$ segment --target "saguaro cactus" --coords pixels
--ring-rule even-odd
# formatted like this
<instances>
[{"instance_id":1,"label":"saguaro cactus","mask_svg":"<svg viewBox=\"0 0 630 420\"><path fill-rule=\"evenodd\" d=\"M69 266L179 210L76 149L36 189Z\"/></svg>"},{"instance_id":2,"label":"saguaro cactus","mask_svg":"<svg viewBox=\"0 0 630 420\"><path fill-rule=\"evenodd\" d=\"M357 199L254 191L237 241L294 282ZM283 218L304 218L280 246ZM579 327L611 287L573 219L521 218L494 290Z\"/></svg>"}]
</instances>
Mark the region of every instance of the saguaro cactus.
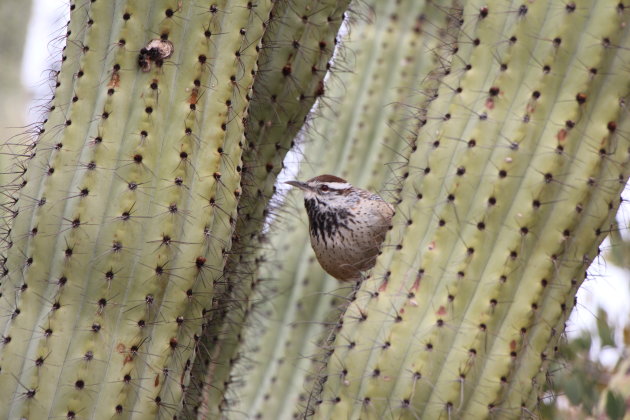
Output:
<instances>
[{"instance_id":1,"label":"saguaro cactus","mask_svg":"<svg viewBox=\"0 0 630 420\"><path fill-rule=\"evenodd\" d=\"M220 286L219 295L210 320L210 326L201 343L201 348L209 350L201 355L193 369L199 380L198 388L203 388L202 405L199 412L201 417L215 418L237 402L239 397L235 393L225 394L234 379L233 366L241 356L242 328L252 309L254 289L261 283L258 276L259 252L264 246L262 231L264 221L271 212L269 204L274 191L275 180L282 167L284 158L317 98L324 94L323 83L336 43L336 35L350 0L311 0L302 2L282 1L276 3L262 43L246 131L247 149L243 157L243 192L239 207L239 214L233 244ZM191 399L196 399L192 392Z\"/></svg>"},{"instance_id":2,"label":"saguaro cactus","mask_svg":"<svg viewBox=\"0 0 630 420\"><path fill-rule=\"evenodd\" d=\"M152 1L73 1L63 61L49 115L26 166L23 185L15 205L0 299L2 347L0 351L0 388L5 397L0 405L0 418L100 418L118 415L128 418L172 418L180 409L205 311L211 307L213 281L221 276L236 218L246 111L260 42L272 5L271 0L214 2L162 0ZM174 47L169 58L147 45L153 37Z\"/></svg>"},{"instance_id":3,"label":"saguaro cactus","mask_svg":"<svg viewBox=\"0 0 630 420\"><path fill-rule=\"evenodd\" d=\"M563 4L542 2L518 3L468 1L463 8L457 42L449 46L454 56L447 62L439 90L428 108L404 172L394 225L370 279L365 281L343 317L325 373L323 391L311 400L316 418L434 418L453 416L464 418L513 418L532 415L539 401L539 385L545 381L547 359L551 358L577 290L619 204L619 194L628 178L630 118L625 104L630 90L626 69L630 43L625 8L616 1L586 1Z\"/></svg>"},{"instance_id":4,"label":"saguaro cactus","mask_svg":"<svg viewBox=\"0 0 630 420\"><path fill-rule=\"evenodd\" d=\"M377 0L353 5L348 15L346 28L325 86L326 93L314 110L315 115L303 135L300 145L301 154L304 158L298 179L306 179L322 173L336 173L358 185L378 190L385 185L388 174L386 164L396 158L396 151L407 144L403 134L418 124L412 116L425 98L414 94L413 88L436 66L438 55L434 50L440 43L440 28L446 25L448 13L434 4L414 1L394 2ZM242 331L242 354L231 370L233 381L227 388L227 398L233 402L226 416L266 419L284 419L297 417L304 409L310 381L319 367L317 361L322 359L318 346L339 316L337 305L341 306L353 285L340 285L321 270L312 252L300 194L291 194L291 200L280 208L269 229L269 241L258 254L260 286L253 296L254 306Z\"/></svg>"},{"instance_id":5,"label":"saguaro cactus","mask_svg":"<svg viewBox=\"0 0 630 420\"><path fill-rule=\"evenodd\" d=\"M628 114L630 39L625 5L608 0L561 3L467 0L462 8L412 0L367 2L384 20L362 26L356 71L322 85L347 1L135 0L83 0L72 3L67 45L51 111L37 142L14 167L25 172L8 210L12 218L0 287L0 388L7 399L0 407L1 418L169 418L188 416L230 417L233 413L282 418L298 415L304 401L315 418L528 417L538 404L539 388L576 292L619 203L618 194L628 178L630 120ZM357 292L317 364L315 384L303 371L292 372L286 360L313 350L327 309L303 298L323 290L318 284L294 283L289 275L274 283L276 257L260 234L281 162L315 99L325 94L332 100L346 88L360 99L318 111L330 121L340 118L344 131L313 123L313 131L335 141L334 147L314 143L308 148L333 157L326 167L374 190L384 183L386 161L396 159L396 216L376 267ZM299 279L313 279L305 230L284 239L271 237L270 243L286 250L287 239L296 242L285 268ZM262 317L280 314L262 335L256 330ZM351 44L335 61L341 69L353 54ZM292 294L272 300L286 288ZM289 402L266 398L275 393Z\"/></svg>"}]
</instances>

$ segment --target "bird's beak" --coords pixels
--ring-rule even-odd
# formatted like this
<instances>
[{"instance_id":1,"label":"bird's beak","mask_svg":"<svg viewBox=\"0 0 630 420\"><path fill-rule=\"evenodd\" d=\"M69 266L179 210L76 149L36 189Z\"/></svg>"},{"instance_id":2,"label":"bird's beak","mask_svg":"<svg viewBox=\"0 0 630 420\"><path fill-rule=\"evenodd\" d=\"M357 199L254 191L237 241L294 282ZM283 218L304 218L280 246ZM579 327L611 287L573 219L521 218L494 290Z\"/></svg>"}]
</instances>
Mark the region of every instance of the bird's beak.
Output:
<instances>
[{"instance_id":1,"label":"bird's beak","mask_svg":"<svg viewBox=\"0 0 630 420\"><path fill-rule=\"evenodd\" d=\"M286 181L285 183L306 191L310 191L312 189L306 184L308 183L292 180L294 181Z\"/></svg>"}]
</instances>

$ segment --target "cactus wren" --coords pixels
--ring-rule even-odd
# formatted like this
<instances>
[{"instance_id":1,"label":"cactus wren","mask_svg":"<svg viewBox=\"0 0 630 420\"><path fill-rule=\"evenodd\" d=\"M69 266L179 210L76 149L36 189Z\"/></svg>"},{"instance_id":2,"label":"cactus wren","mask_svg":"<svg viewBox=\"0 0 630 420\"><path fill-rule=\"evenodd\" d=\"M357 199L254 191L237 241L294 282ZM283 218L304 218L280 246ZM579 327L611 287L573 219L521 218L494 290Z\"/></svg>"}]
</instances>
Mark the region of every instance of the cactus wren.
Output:
<instances>
[{"instance_id":1,"label":"cactus wren","mask_svg":"<svg viewBox=\"0 0 630 420\"><path fill-rule=\"evenodd\" d=\"M340 281L351 281L361 279L361 272L373 268L381 244L389 227L394 211L393 207L379 196L363 189L357 188L341 178L331 175L320 175L305 182L291 181L286 182L304 191L304 201L309 220L310 238L312 247L320 264L325 271Z\"/></svg>"}]
</instances>

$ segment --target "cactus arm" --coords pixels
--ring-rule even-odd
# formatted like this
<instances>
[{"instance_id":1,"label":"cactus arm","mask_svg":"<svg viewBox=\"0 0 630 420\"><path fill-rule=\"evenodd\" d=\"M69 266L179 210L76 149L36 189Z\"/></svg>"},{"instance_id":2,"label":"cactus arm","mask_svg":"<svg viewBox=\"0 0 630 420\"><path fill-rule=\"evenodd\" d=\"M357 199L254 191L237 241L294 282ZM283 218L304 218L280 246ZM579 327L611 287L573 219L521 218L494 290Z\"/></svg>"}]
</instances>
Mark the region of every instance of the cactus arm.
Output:
<instances>
[{"instance_id":1,"label":"cactus arm","mask_svg":"<svg viewBox=\"0 0 630 420\"><path fill-rule=\"evenodd\" d=\"M560 334L569 315L576 302L576 291L586 277L586 269L600 255L598 246L609 231L614 228L616 211L621 203L620 194L628 178L628 140L623 137L630 127L624 105L626 94L630 89L626 75L618 71L613 71L593 80L587 89L590 101L587 105L587 112L590 118L584 125L580 134L585 139L578 144L572 158L573 165L567 177L579 185L587 185L578 196L571 194L568 187L563 188L558 198L569 203L574 212L583 212L586 216L570 222L561 214L563 209L557 203L547 223L546 230L553 232L556 239L562 234L562 240L555 239L567 257L560 266L552 259L548 271L552 288L546 293L542 293L542 311L535 312L532 333L533 337L551 337L543 354L529 352L528 357L535 360L555 353ZM627 45L630 41L630 31L618 32L612 30L615 26L600 27L595 23L599 19L607 19L620 27L624 21L618 10L594 7L591 13L592 22L589 31L591 37L604 40L608 38L616 46ZM593 47L585 57L596 68L620 69L630 56L623 48L613 53ZM546 379L535 362L521 364L515 376L541 382ZM516 381L504 392L514 400L527 393L528 388ZM541 396L532 389L529 396L529 403L534 405ZM555 326L546 324L545 320L552 318L545 312L549 310L558 320ZM597 154L599 159L580 160L580 156ZM591 44L589 37L582 40L586 45ZM543 247L542 236L536 245ZM616 196L610 191L618 191ZM541 282L540 288L546 288ZM511 320L505 319L504 324Z\"/></svg>"},{"instance_id":2,"label":"cactus arm","mask_svg":"<svg viewBox=\"0 0 630 420\"><path fill-rule=\"evenodd\" d=\"M265 218L270 212L268 208L276 177L282 167L283 159L316 99L323 94L322 83L335 43L335 38L349 0L324 0L313 2L300 2L282 1L275 4L262 45L246 130L247 149L243 158L243 196L240 203L234 244L225 272L220 304L214 308L211 327L204 337L203 345L209 351L195 368L194 374L200 378L206 369L199 418L222 416L238 404L238 392L232 389L239 387L232 372L233 365L241 358L242 326L252 312L252 292L261 283L255 272L260 260L258 250L265 247L261 232Z\"/></svg>"},{"instance_id":3,"label":"cactus arm","mask_svg":"<svg viewBox=\"0 0 630 420\"><path fill-rule=\"evenodd\" d=\"M617 10L617 3L585 3L574 9L569 5L528 4L524 12L516 2L510 6L470 2L463 8L464 21L449 74L445 75L437 97L428 108L426 125L419 131L418 150L411 154L391 235L373 275L345 314L343 328L337 336L316 418L381 418L385 416L411 418L461 415L468 418L511 417L536 410L535 376L540 384L541 352L556 340L581 277L602 236L592 233L608 223L618 204L617 197L627 178L628 145L622 134L626 119L619 102L630 90L615 60L625 61L625 16ZM595 76L587 66L598 68Z\"/></svg>"},{"instance_id":4,"label":"cactus arm","mask_svg":"<svg viewBox=\"0 0 630 420\"><path fill-rule=\"evenodd\" d=\"M47 319L58 298L54 293L53 276L58 275L57 279L68 278L57 269L55 274L51 273L51 266L59 265L57 259L71 253L72 241L61 250L55 246L61 240L55 233L60 230L65 207L76 208L76 204L67 201L77 201L77 190L72 191L73 171L64 170L67 165L76 164L88 127L75 122L90 120L97 97L86 97L79 106L68 106L74 93L78 103L87 78L96 83L100 73L77 77L79 70L87 66L81 46L91 45L92 50L85 51L85 55L92 55L104 50L107 39L102 39L100 25L92 31L82 31L81 24L69 24L70 40L66 47L61 73L58 79L58 94L54 100L45 136L38 141L36 160L31 160L17 216L12 230L15 234L6 265L9 274L3 283L3 312L16 315L4 318L3 333L5 344L3 348L3 387L9 381L14 391L14 404L3 406L3 416L24 405L23 415L27 415L31 399L21 399L18 395L34 391L38 401L46 404L51 396L48 388L57 386L58 374L67 350L67 343L59 338L69 330L74 313L64 310L55 313L57 322ZM78 284L65 289L71 297L82 293ZM112 14L112 7L104 4L96 13ZM53 196L51 190L61 190L64 196ZM38 370L42 372L47 381L40 383ZM46 212L49 217L45 224L41 220ZM42 369L35 368L44 357ZM49 328L51 337L45 339ZM63 200L71 193L73 198ZM58 249L54 254L50 249ZM15 410L13 416L19 416Z\"/></svg>"},{"instance_id":5,"label":"cactus arm","mask_svg":"<svg viewBox=\"0 0 630 420\"><path fill-rule=\"evenodd\" d=\"M327 299L317 299L318 294L323 292L320 285L325 284L313 273L308 273L308 259L312 257L308 252L308 248L303 245L294 249L283 249L291 259L276 268L293 272L305 280L294 284L287 290L280 287L272 286L277 292L277 296L272 297L267 305L261 304L259 310L267 320L263 323L262 319L258 321L259 327L264 327L264 335L250 327L249 336L244 340L250 350L252 343L259 345L260 350L251 350L246 353L247 357L234 367L235 376L244 376L246 366L253 372L248 381L239 392L240 399L239 406L252 416L257 415L263 418L289 418L295 410L294 406L302 387L299 374L292 376L293 370L301 367L294 365L295 360L286 358L287 348L299 348L296 353L308 356L308 346L315 340L301 332L308 327L299 323L310 323L314 314L326 312L316 306L317 302L324 303ZM293 226L294 230L286 232L287 236L296 240L301 237L300 232L304 227L303 220L296 220L289 227ZM307 357L301 364L302 369L308 369L309 361ZM300 299L306 295L312 298Z\"/></svg>"},{"instance_id":6,"label":"cactus arm","mask_svg":"<svg viewBox=\"0 0 630 420\"><path fill-rule=\"evenodd\" d=\"M427 51L432 51L438 42L432 27L422 28L423 22L444 19L444 10L417 2L394 3L376 1L352 9L348 18L349 28L337 52L331 75L326 81L327 97L321 99L311 123L304 133L305 140L298 152L306 157L298 179L305 179L321 173L339 173L357 185L383 185L387 172L384 164L407 140L400 132L407 132L416 121L409 117L410 109L401 105L411 93L399 86L414 86L434 64L431 55L415 54L420 44ZM259 272L266 285L256 292L254 300L260 300L244 331L244 353L232 370L234 378L243 378L234 411L255 418L289 418L300 414L308 397L307 388L326 357L321 341L333 330L338 314L334 307L345 306L345 301L334 296L346 295L351 285L339 285L336 280L328 278L313 258L301 201L291 199L279 209L281 213L269 229L269 249L262 261ZM303 217L295 218L296 212Z\"/></svg>"},{"instance_id":7,"label":"cactus arm","mask_svg":"<svg viewBox=\"0 0 630 420\"><path fill-rule=\"evenodd\" d=\"M8 273L2 282L2 313L15 315L2 318L3 345L0 351L1 385L12 403L0 407L0 416L39 418L113 414L129 418L169 418L181 410L182 395L188 384L190 367L205 311L211 306L213 281L221 275L236 216L236 206L240 193L240 165L246 110L257 54L256 49L272 2L262 0L255 3L231 1L216 2L213 8L202 2L154 1L81 2L73 4L67 46L53 109L27 168L26 183L20 194L7 263ZM143 71L139 66L138 53L152 38L167 37L174 46L174 56Z\"/></svg>"}]
</instances>

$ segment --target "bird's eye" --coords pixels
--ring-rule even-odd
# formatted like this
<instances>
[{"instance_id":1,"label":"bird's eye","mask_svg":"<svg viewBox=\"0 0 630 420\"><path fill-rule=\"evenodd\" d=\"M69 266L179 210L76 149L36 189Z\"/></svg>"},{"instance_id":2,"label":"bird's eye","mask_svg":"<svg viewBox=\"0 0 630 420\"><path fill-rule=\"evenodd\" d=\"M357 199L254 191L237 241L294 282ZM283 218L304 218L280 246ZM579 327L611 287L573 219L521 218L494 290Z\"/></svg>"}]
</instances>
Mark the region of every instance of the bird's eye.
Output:
<instances>
[{"instance_id":1,"label":"bird's eye","mask_svg":"<svg viewBox=\"0 0 630 420\"><path fill-rule=\"evenodd\" d=\"M329 190L329 187L326 185L322 185L320 188L320 190L325 192Z\"/></svg>"}]
</instances>

